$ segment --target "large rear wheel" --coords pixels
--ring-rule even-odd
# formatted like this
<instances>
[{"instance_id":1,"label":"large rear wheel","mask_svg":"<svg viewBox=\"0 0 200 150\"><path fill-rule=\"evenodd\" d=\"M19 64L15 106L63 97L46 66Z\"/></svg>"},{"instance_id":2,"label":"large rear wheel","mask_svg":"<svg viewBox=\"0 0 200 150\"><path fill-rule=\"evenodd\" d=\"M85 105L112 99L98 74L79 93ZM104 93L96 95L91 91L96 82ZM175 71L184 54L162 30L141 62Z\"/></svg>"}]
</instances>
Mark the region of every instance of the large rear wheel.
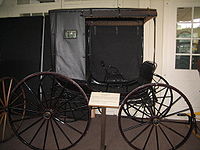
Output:
<instances>
[{"instance_id":1,"label":"large rear wheel","mask_svg":"<svg viewBox=\"0 0 200 150\"><path fill-rule=\"evenodd\" d=\"M88 128L90 120L90 109L88 106L88 98L84 92L77 83L70 79L64 76L57 73L49 72L42 72L40 73L35 73L28 76L18 83L13 93L17 93L18 89L21 88L24 90L25 94L24 100L26 101L26 107L24 110L17 107L10 109L9 118L11 126L17 136L21 141L32 149L43 150L49 149L66 150L78 143L85 134ZM13 113L15 110L19 110L19 114L23 111L25 111L25 116L20 119L16 119ZM22 121L20 128L16 128L19 121Z\"/></svg>"}]
</instances>

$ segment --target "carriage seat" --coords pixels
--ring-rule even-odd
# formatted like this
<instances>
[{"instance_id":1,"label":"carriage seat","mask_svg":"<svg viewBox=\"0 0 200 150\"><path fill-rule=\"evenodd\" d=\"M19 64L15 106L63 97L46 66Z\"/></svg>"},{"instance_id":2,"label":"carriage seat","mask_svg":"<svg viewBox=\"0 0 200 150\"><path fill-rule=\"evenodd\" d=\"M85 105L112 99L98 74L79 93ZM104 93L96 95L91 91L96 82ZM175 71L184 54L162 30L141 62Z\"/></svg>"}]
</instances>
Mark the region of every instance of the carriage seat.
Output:
<instances>
[{"instance_id":1,"label":"carriage seat","mask_svg":"<svg viewBox=\"0 0 200 150\"><path fill-rule=\"evenodd\" d=\"M151 83L152 79L153 79L153 75L156 69L156 65L157 67L156 63L148 61L146 61L142 63L140 69L138 80L137 80L140 85L147 84L147 83Z\"/></svg>"},{"instance_id":2,"label":"carriage seat","mask_svg":"<svg viewBox=\"0 0 200 150\"><path fill-rule=\"evenodd\" d=\"M122 75L119 71L119 70L114 67L110 66L109 65L106 69L106 74L104 80L105 81L99 81L95 79L92 75L88 78L88 85L95 91L100 91L113 92L117 92L121 93L130 91L141 85L148 84L146 83L151 83L152 79L153 79L153 75L156 68L156 64L152 62L148 61L146 61L141 64L141 65L138 78L135 80L127 81Z\"/></svg>"}]
</instances>

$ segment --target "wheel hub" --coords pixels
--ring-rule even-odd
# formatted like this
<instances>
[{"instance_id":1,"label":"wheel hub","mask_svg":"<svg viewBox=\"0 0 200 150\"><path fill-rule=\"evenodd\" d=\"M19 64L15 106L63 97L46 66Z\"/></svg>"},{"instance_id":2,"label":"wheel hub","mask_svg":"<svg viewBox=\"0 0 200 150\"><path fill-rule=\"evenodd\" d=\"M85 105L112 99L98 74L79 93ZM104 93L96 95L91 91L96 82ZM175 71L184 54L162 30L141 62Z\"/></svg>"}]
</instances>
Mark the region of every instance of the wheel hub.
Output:
<instances>
[{"instance_id":1,"label":"wheel hub","mask_svg":"<svg viewBox=\"0 0 200 150\"><path fill-rule=\"evenodd\" d=\"M160 118L156 116L152 118L152 123L153 125L157 125L160 124Z\"/></svg>"},{"instance_id":2,"label":"wheel hub","mask_svg":"<svg viewBox=\"0 0 200 150\"><path fill-rule=\"evenodd\" d=\"M3 112L8 112L8 107L6 106L5 105L2 109Z\"/></svg>"},{"instance_id":3,"label":"wheel hub","mask_svg":"<svg viewBox=\"0 0 200 150\"><path fill-rule=\"evenodd\" d=\"M46 119L50 119L52 117L53 111L54 110L49 109L51 110L48 110L43 113L43 118Z\"/></svg>"}]
</instances>

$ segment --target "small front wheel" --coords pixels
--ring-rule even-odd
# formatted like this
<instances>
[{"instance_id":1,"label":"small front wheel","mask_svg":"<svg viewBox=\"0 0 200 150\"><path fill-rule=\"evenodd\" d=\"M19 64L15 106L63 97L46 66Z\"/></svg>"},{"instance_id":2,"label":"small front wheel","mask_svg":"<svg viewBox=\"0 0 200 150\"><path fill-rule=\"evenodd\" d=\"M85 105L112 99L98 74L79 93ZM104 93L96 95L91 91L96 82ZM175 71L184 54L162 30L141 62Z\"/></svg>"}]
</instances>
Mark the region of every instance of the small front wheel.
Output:
<instances>
[{"instance_id":1,"label":"small front wheel","mask_svg":"<svg viewBox=\"0 0 200 150\"><path fill-rule=\"evenodd\" d=\"M150 150L148 149L157 150L173 150L178 148L186 142L192 131L193 127L193 121L192 117L183 117L178 115L181 113L189 113L194 116L193 110L191 105L186 96L181 92L177 89L169 85L165 84L156 84L151 83L139 87L135 89L126 96L119 110L118 119L118 123L120 131L123 137L128 144L133 148L137 150ZM123 111L128 109L129 114Z\"/></svg>"}]
</instances>

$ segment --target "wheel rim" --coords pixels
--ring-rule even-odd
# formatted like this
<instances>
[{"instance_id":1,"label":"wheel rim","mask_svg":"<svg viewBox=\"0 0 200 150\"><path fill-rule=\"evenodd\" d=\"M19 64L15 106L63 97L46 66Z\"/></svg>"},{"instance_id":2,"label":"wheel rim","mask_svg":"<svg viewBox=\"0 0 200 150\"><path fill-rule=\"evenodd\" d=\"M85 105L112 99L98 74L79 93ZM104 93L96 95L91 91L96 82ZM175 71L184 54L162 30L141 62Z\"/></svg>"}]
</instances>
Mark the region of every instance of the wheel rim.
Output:
<instances>
[{"instance_id":1,"label":"wheel rim","mask_svg":"<svg viewBox=\"0 0 200 150\"><path fill-rule=\"evenodd\" d=\"M167 81L168 80L166 80L161 76L157 74L153 74L152 84L153 83L157 83L170 85L169 84Z\"/></svg>"},{"instance_id":2,"label":"wheel rim","mask_svg":"<svg viewBox=\"0 0 200 150\"><path fill-rule=\"evenodd\" d=\"M193 110L188 100L185 95L175 88L169 85L163 84L147 84L137 88L127 95L123 102L120 108L118 116L118 123L120 131L123 137L128 144L132 147L137 150L144 150L153 149L157 150L176 149L186 142L186 141L190 135L193 128L193 119L190 117L185 117L178 115L181 113L189 113L194 116ZM124 107L126 107L129 106L129 110L130 114L128 116L124 111ZM134 98L137 103L135 106ZM171 96L170 90L173 94ZM157 90L161 88L163 90ZM168 98L168 94L170 95ZM141 101L139 104L139 100ZM174 96L171 98L169 97Z\"/></svg>"},{"instance_id":3,"label":"wheel rim","mask_svg":"<svg viewBox=\"0 0 200 150\"><path fill-rule=\"evenodd\" d=\"M48 149L54 149L65 150L73 146L78 143L85 134L88 128L90 120L90 110L88 106L88 100L86 95L80 87L80 86L70 79L62 75L56 73L50 72L44 72L40 73L36 73L28 76L18 83L14 91L14 92L18 90L18 88L23 88L26 96L25 97L26 105L24 118L22 118L22 124L20 128L16 129L16 123L20 120L16 120L12 114L13 109L10 109L9 118L10 123L12 128L17 136L22 142L28 146L33 149L39 149L43 150Z\"/></svg>"}]
</instances>

